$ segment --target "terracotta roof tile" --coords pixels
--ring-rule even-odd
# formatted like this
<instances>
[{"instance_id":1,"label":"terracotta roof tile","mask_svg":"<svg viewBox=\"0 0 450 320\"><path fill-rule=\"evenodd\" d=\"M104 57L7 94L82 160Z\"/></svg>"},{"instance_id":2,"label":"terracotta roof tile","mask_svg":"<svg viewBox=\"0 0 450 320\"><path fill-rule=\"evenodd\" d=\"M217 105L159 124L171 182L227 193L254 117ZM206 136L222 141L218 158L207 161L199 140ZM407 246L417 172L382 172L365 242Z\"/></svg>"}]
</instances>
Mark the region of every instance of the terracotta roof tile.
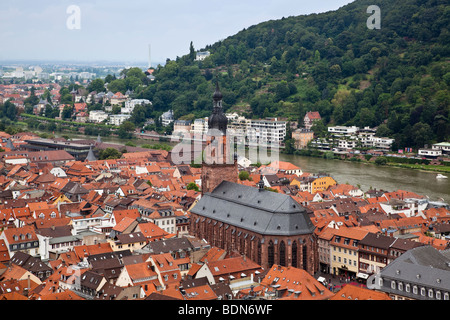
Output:
<instances>
[{"instance_id":1,"label":"terracotta roof tile","mask_svg":"<svg viewBox=\"0 0 450 320\"><path fill-rule=\"evenodd\" d=\"M330 300L393 300L386 293L359 287L349 284L347 284L332 297L331 296Z\"/></svg>"}]
</instances>

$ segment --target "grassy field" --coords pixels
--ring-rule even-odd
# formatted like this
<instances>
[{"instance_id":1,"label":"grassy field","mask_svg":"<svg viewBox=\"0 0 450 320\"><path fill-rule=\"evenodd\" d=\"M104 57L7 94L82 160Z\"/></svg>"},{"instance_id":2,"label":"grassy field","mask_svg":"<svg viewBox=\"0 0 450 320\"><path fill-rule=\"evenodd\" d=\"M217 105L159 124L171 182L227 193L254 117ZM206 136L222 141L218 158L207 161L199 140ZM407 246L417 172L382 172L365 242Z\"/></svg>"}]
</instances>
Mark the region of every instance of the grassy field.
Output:
<instances>
[{"instance_id":1,"label":"grassy field","mask_svg":"<svg viewBox=\"0 0 450 320\"><path fill-rule=\"evenodd\" d=\"M413 164L395 163L388 163L389 166L392 166L405 168L414 169L437 172L448 173L450 174L450 166L434 165L421 165Z\"/></svg>"}]
</instances>

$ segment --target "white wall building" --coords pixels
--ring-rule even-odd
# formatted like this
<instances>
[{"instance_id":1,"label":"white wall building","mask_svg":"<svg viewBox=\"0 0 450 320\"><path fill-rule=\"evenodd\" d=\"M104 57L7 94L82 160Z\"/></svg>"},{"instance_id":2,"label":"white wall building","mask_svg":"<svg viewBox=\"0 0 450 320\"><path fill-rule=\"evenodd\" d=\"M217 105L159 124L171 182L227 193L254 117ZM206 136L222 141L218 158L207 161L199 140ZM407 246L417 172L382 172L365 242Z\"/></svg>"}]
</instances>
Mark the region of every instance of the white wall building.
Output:
<instances>
[{"instance_id":1,"label":"white wall building","mask_svg":"<svg viewBox=\"0 0 450 320\"><path fill-rule=\"evenodd\" d=\"M286 121L278 121L276 117L274 120L250 120L247 124L247 136L250 141L256 141L257 143L268 144L274 143L275 144L281 144L286 136Z\"/></svg>"},{"instance_id":2,"label":"white wall building","mask_svg":"<svg viewBox=\"0 0 450 320\"><path fill-rule=\"evenodd\" d=\"M437 143L432 145L432 149L435 150L441 150L443 154L449 154L450 152L450 142L440 142L442 143Z\"/></svg>"},{"instance_id":3,"label":"white wall building","mask_svg":"<svg viewBox=\"0 0 450 320\"><path fill-rule=\"evenodd\" d=\"M354 135L358 132L359 128L355 126L350 127L342 126L336 126L334 127L328 127L328 132L335 136L349 136Z\"/></svg>"},{"instance_id":4,"label":"white wall building","mask_svg":"<svg viewBox=\"0 0 450 320\"><path fill-rule=\"evenodd\" d=\"M380 149L384 149L389 150L394 142L396 140L394 139L383 137L377 137L373 136L368 140L372 142L372 147Z\"/></svg>"},{"instance_id":5,"label":"white wall building","mask_svg":"<svg viewBox=\"0 0 450 320\"><path fill-rule=\"evenodd\" d=\"M121 113L124 114L131 114L133 111L135 107L135 106L140 105L152 104L149 100L145 99L131 99L133 100L128 100L125 102L125 106L121 108Z\"/></svg>"},{"instance_id":6,"label":"white wall building","mask_svg":"<svg viewBox=\"0 0 450 320\"><path fill-rule=\"evenodd\" d=\"M191 133L197 138L203 137L207 133L208 129L208 119L207 117L203 119L195 119L191 127Z\"/></svg>"},{"instance_id":7,"label":"white wall building","mask_svg":"<svg viewBox=\"0 0 450 320\"><path fill-rule=\"evenodd\" d=\"M210 56L210 52L209 51L205 51L203 52L197 52L195 60L198 61L202 61L206 58Z\"/></svg>"},{"instance_id":8,"label":"white wall building","mask_svg":"<svg viewBox=\"0 0 450 320\"><path fill-rule=\"evenodd\" d=\"M162 114L161 119L162 124L163 126L167 126L174 121L173 110L170 110Z\"/></svg>"},{"instance_id":9,"label":"white wall building","mask_svg":"<svg viewBox=\"0 0 450 320\"><path fill-rule=\"evenodd\" d=\"M438 149L427 149L423 148L418 150L418 154L419 156L428 157L437 157L442 156L442 150Z\"/></svg>"},{"instance_id":10,"label":"white wall building","mask_svg":"<svg viewBox=\"0 0 450 320\"><path fill-rule=\"evenodd\" d=\"M101 110L94 110L89 112L89 121L91 122L100 123L108 119L108 114L105 112Z\"/></svg>"},{"instance_id":11,"label":"white wall building","mask_svg":"<svg viewBox=\"0 0 450 320\"><path fill-rule=\"evenodd\" d=\"M119 126L125 121L129 119L132 116L129 114L117 114L115 115L110 115L109 118L109 124Z\"/></svg>"}]
</instances>

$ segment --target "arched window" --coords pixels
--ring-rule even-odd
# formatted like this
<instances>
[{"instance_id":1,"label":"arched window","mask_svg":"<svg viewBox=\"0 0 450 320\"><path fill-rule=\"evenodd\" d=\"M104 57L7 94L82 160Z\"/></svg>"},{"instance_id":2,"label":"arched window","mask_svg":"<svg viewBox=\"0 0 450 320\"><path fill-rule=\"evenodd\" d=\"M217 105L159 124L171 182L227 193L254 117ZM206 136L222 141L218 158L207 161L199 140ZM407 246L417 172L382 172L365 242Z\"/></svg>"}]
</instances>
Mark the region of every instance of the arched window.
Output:
<instances>
[{"instance_id":1,"label":"arched window","mask_svg":"<svg viewBox=\"0 0 450 320\"><path fill-rule=\"evenodd\" d=\"M274 245L272 241L272 239L269 243L268 248L268 266L270 267L275 263L274 256Z\"/></svg>"},{"instance_id":2,"label":"arched window","mask_svg":"<svg viewBox=\"0 0 450 320\"><path fill-rule=\"evenodd\" d=\"M281 241L279 248L279 265L284 266L286 266L286 249L284 241Z\"/></svg>"},{"instance_id":3,"label":"arched window","mask_svg":"<svg viewBox=\"0 0 450 320\"><path fill-rule=\"evenodd\" d=\"M307 260L308 256L307 244L304 244L303 247L302 251L303 261L302 269L307 270L308 270L308 262L307 264L308 258Z\"/></svg>"},{"instance_id":4,"label":"arched window","mask_svg":"<svg viewBox=\"0 0 450 320\"><path fill-rule=\"evenodd\" d=\"M292 244L292 265L293 267L297 267L298 259L297 248L298 250L297 246L297 242L295 240Z\"/></svg>"},{"instance_id":5,"label":"arched window","mask_svg":"<svg viewBox=\"0 0 450 320\"><path fill-rule=\"evenodd\" d=\"M260 265L261 265L261 260L262 250L262 246L260 238L258 241L257 248L257 264Z\"/></svg>"}]
</instances>

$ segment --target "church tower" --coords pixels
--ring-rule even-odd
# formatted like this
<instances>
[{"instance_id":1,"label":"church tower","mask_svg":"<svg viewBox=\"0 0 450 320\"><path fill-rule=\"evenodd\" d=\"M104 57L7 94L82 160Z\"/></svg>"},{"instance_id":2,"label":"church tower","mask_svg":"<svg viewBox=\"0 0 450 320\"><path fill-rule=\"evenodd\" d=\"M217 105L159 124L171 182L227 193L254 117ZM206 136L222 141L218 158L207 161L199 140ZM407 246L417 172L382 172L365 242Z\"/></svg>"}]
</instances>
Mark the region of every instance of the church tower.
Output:
<instances>
[{"instance_id":1,"label":"church tower","mask_svg":"<svg viewBox=\"0 0 450 320\"><path fill-rule=\"evenodd\" d=\"M230 151L230 141L227 140L227 128L228 120L223 112L222 101L222 94L219 88L218 82L216 79L216 88L213 97L213 111L208 121L208 130L206 140L206 146L203 153L201 177L202 181L202 194L213 191L223 180L238 183L238 175L237 160L232 149Z\"/></svg>"}]
</instances>

